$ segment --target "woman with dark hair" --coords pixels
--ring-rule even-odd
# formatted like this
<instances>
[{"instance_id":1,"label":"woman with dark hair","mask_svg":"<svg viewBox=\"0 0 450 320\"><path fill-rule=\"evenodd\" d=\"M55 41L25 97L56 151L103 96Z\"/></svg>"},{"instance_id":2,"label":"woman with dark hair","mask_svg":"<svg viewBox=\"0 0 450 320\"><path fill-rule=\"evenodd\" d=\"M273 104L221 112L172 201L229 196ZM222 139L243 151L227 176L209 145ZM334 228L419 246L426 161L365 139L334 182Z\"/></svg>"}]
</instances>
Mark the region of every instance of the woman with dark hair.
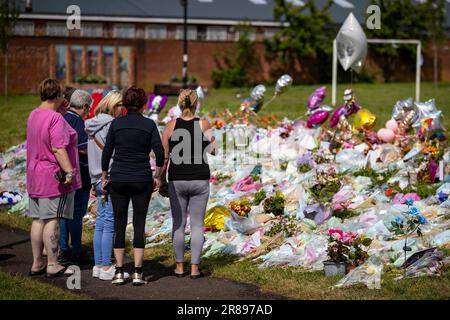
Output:
<instances>
[{"instance_id":1,"label":"woman with dark hair","mask_svg":"<svg viewBox=\"0 0 450 320\"><path fill-rule=\"evenodd\" d=\"M206 119L202 120L194 116L199 98L194 90L182 90L179 96L178 105L182 112L181 117L168 123L163 133L163 143L165 151L166 164L170 157L170 163L168 169L169 191L173 224L172 237L176 263L175 275L181 277L184 273L184 250L185 246L184 239L187 216L189 211L191 228L191 278L196 279L203 276L199 269L200 258L204 241L203 229L204 223L204 217L209 197L209 187L210 171L207 159L207 152L215 154L215 146L210 124Z\"/></svg>"},{"instance_id":2,"label":"woman with dark hair","mask_svg":"<svg viewBox=\"0 0 450 320\"><path fill-rule=\"evenodd\" d=\"M157 190L160 184L160 177L164 161L164 152L159 132L154 121L143 116L143 110L147 100L147 95L143 89L132 87L123 94L123 103L127 111L126 115L112 121L107 135L102 157L102 188L106 194L109 188L113 207L115 224L114 251L116 262L116 272L112 284L125 284L125 276L123 268L125 243L125 234L128 218L128 208L131 199L133 207L133 219L134 237L133 241L135 266L132 278L133 285L140 285L145 284L142 268L145 244L144 229L149 204L154 185ZM150 153L152 149L155 154L157 167L153 178L150 163ZM109 172L110 161L113 157L113 162Z\"/></svg>"}]
</instances>

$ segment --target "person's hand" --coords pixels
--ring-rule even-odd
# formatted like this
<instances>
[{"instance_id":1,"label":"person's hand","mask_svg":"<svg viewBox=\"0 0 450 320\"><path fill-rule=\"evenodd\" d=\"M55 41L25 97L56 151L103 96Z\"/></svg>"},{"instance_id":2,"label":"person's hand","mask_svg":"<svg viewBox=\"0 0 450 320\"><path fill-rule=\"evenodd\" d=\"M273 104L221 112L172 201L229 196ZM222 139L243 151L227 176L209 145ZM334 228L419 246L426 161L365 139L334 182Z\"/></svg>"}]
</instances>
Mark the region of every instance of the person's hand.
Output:
<instances>
[{"instance_id":1,"label":"person's hand","mask_svg":"<svg viewBox=\"0 0 450 320\"><path fill-rule=\"evenodd\" d=\"M153 186L153 191L155 192L159 190L161 183L161 182L160 178L154 178L153 181L154 179Z\"/></svg>"},{"instance_id":2,"label":"person's hand","mask_svg":"<svg viewBox=\"0 0 450 320\"><path fill-rule=\"evenodd\" d=\"M96 189L94 185L93 184L90 191L90 195L94 197L95 197L97 196Z\"/></svg>"},{"instance_id":3,"label":"person's hand","mask_svg":"<svg viewBox=\"0 0 450 320\"><path fill-rule=\"evenodd\" d=\"M102 177L102 193L105 194L106 192L106 190L105 189L109 181L106 179L108 178Z\"/></svg>"},{"instance_id":4,"label":"person's hand","mask_svg":"<svg viewBox=\"0 0 450 320\"><path fill-rule=\"evenodd\" d=\"M70 172L66 174L66 178L64 182L62 183L66 186L70 186L72 184L73 180L73 174L74 173Z\"/></svg>"}]
</instances>

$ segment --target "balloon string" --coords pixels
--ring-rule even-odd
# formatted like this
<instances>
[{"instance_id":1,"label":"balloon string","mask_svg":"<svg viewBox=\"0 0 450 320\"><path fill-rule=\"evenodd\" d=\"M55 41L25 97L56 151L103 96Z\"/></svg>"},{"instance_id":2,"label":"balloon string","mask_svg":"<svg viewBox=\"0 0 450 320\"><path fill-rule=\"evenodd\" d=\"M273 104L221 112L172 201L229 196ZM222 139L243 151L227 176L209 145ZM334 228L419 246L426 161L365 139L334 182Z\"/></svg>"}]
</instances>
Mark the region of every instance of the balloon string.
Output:
<instances>
[{"instance_id":1,"label":"balloon string","mask_svg":"<svg viewBox=\"0 0 450 320\"><path fill-rule=\"evenodd\" d=\"M352 86L353 84L353 69L351 69L350 78L350 89L353 90Z\"/></svg>"},{"instance_id":2,"label":"balloon string","mask_svg":"<svg viewBox=\"0 0 450 320\"><path fill-rule=\"evenodd\" d=\"M268 103L264 105L266 107L276 99L277 95L275 93L274 95Z\"/></svg>"}]
</instances>

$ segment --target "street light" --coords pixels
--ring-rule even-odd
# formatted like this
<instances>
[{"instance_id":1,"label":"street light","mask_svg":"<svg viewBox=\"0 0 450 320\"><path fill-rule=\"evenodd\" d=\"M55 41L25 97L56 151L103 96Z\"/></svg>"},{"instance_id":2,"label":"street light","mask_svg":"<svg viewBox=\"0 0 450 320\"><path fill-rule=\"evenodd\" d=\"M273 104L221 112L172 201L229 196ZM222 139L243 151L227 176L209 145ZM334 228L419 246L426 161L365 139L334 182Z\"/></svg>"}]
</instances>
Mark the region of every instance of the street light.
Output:
<instances>
[{"instance_id":1,"label":"street light","mask_svg":"<svg viewBox=\"0 0 450 320\"><path fill-rule=\"evenodd\" d=\"M188 76L188 41L187 37L188 25L187 21L188 11L188 0L180 0L184 10L184 29L183 50L183 65L182 74L183 88L185 89L187 88Z\"/></svg>"}]
</instances>

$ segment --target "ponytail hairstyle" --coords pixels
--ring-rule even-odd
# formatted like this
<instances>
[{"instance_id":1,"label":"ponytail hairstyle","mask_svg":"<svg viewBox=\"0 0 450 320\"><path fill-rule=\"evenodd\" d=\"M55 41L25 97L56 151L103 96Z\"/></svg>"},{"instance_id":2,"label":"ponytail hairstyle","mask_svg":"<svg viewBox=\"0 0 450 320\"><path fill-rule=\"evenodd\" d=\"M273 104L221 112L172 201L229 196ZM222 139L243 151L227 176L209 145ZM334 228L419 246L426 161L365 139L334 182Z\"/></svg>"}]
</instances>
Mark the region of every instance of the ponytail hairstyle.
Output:
<instances>
[{"instance_id":1,"label":"ponytail hairstyle","mask_svg":"<svg viewBox=\"0 0 450 320\"><path fill-rule=\"evenodd\" d=\"M182 112L182 117L193 117L195 114L197 106L198 101L198 97L196 91L188 89L184 89L179 92L181 93L180 94L178 100L178 105L180 108Z\"/></svg>"}]
</instances>

